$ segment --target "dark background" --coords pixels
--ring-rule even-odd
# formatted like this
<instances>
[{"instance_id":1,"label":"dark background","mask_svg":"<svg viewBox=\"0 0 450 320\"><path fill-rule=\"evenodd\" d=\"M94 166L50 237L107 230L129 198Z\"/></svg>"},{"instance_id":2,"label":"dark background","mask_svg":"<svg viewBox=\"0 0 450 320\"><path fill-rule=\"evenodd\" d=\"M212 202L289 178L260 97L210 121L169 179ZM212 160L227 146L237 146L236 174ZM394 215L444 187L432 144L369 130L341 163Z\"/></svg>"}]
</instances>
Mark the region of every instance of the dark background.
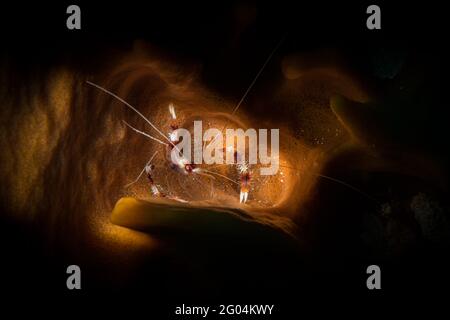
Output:
<instances>
[{"instance_id":1,"label":"dark background","mask_svg":"<svg viewBox=\"0 0 450 320\"><path fill-rule=\"evenodd\" d=\"M446 19L444 7L440 4L427 2L379 3L382 13L382 30L366 30L366 7L373 2L350 4L342 2L284 3L276 2L263 4L235 2L222 3L172 2L164 3L137 1L107 2L76 1L81 8L82 30L66 30L66 9L70 2L59 2L54 4L34 3L1 4L0 13L1 59L8 58L10 70L25 81L37 70L45 74L58 64L91 73L103 68L102 56L111 51L130 48L136 38L146 40L174 55L179 60L202 63L201 78L212 88L224 96L239 99L274 46L286 35L285 40L275 55L331 48L344 54L352 68L372 79L373 89L382 91L388 85L386 80L378 77L371 63L374 53L380 48L402 53L425 70L424 75L428 79L423 91L434 98L418 132L411 147L429 152L444 163L448 160L447 128L449 116L445 78L448 63ZM447 252L448 247L426 247L381 264L383 290L379 291L368 291L360 280L365 278L365 266L372 262L348 257L355 263L344 271L333 265L325 264L303 272L285 289L278 287L271 292L261 291L257 288L242 290L231 285L224 290L224 298L217 303L279 303L284 313L298 313L304 301L326 303L340 301L342 308L362 299L370 305L380 306L385 303L399 306L404 297L414 301L437 296L444 297L449 284ZM65 258L50 257L37 246L40 235L31 227L18 226L2 218L2 290L12 295L32 297L37 300L48 295L55 301L88 298L97 301L109 300L112 292L95 287L79 292L66 292L65 287ZM155 293L161 284L143 278L142 282L130 284L125 293L120 291L119 299L145 302L133 306L151 315L158 309L163 312L178 302L176 298L169 301ZM257 7L258 19L246 29L239 43L232 43L235 9L240 6ZM280 71L269 64L256 88L270 82L270 77ZM197 292L190 298L196 303L209 300L202 292ZM190 303L185 296L179 298L179 303ZM436 191L437 197L446 198L446 194ZM404 115L405 109L399 108L398 115ZM405 116L405 123L416 121ZM242 267L242 275L245 279L245 267ZM401 182L399 189L408 183Z\"/></svg>"}]
</instances>

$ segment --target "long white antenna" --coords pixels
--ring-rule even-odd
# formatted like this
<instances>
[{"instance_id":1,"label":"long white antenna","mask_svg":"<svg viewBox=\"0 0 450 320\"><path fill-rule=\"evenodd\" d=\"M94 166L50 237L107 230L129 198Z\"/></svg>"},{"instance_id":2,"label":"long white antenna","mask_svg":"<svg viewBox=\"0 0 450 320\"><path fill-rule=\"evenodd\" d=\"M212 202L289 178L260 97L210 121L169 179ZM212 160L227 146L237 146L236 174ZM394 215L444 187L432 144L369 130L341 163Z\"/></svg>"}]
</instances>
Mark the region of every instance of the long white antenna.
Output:
<instances>
[{"instance_id":1,"label":"long white antenna","mask_svg":"<svg viewBox=\"0 0 450 320\"><path fill-rule=\"evenodd\" d=\"M286 35L284 35L280 41L279 41L266 60L251 83L242 97L236 106L231 113L231 115L234 115L237 111L256 82L265 68L269 61L270 61L274 54L282 44L286 37ZM217 138L219 134L217 134L210 142L208 145L212 144ZM206 140L203 145L203 149L204 149L206 145ZM226 123L222 130L223 131L226 127L227 123Z\"/></svg>"},{"instance_id":2,"label":"long white antenna","mask_svg":"<svg viewBox=\"0 0 450 320\"><path fill-rule=\"evenodd\" d=\"M136 179L132 182L126 185L125 184L125 189L126 188L132 185L138 181L144 172L146 168L151 162L158 152L157 150L152 156L148 162L146 164Z\"/></svg>"},{"instance_id":3,"label":"long white antenna","mask_svg":"<svg viewBox=\"0 0 450 320\"><path fill-rule=\"evenodd\" d=\"M202 171L212 174L219 176L230 181L231 182L236 184L238 185L240 184L235 181L231 179L224 175L220 174L219 173L204 169L202 169Z\"/></svg>"},{"instance_id":4,"label":"long white antenna","mask_svg":"<svg viewBox=\"0 0 450 320\"><path fill-rule=\"evenodd\" d=\"M268 63L270 61L274 54L278 49L285 39L286 35L283 36L283 37L272 51L266 60L246 91L239 102L238 103L231 114L232 115L234 115L252 88L263 71Z\"/></svg>"},{"instance_id":5,"label":"long white antenna","mask_svg":"<svg viewBox=\"0 0 450 320\"><path fill-rule=\"evenodd\" d=\"M136 132L145 136L161 144L168 146L168 144L146 133L135 128L126 122L127 121L122 120L125 124L127 126Z\"/></svg>"},{"instance_id":6,"label":"long white antenna","mask_svg":"<svg viewBox=\"0 0 450 320\"><path fill-rule=\"evenodd\" d=\"M110 95L126 105L127 106L134 111L149 124L154 129L162 136L175 148L179 151L178 149L166 135L165 135L151 122L140 112L130 104L115 94L104 88L92 82L87 80L86 83L97 88L106 93Z\"/></svg>"}]
</instances>

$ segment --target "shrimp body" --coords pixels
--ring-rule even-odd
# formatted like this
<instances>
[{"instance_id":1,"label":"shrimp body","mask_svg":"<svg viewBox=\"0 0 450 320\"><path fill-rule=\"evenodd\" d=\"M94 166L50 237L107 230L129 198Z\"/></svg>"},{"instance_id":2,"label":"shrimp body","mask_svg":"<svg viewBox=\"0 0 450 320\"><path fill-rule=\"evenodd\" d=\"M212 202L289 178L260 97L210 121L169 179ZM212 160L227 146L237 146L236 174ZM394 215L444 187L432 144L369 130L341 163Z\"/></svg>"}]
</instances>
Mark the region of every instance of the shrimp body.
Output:
<instances>
[{"instance_id":1,"label":"shrimp body","mask_svg":"<svg viewBox=\"0 0 450 320\"><path fill-rule=\"evenodd\" d=\"M177 166L180 171L185 174L199 173L200 172L200 168L195 165L196 164L191 163L186 159L183 158L178 161Z\"/></svg>"}]
</instances>

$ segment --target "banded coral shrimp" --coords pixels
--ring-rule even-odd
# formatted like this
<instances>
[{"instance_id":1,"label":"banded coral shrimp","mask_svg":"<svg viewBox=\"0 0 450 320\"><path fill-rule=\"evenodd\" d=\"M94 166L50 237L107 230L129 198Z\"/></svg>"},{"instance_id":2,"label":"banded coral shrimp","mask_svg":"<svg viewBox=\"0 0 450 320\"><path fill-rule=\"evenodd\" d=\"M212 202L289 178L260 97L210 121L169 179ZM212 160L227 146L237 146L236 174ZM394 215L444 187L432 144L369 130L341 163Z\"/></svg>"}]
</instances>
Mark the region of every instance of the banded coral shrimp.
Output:
<instances>
[{"instance_id":1,"label":"banded coral shrimp","mask_svg":"<svg viewBox=\"0 0 450 320\"><path fill-rule=\"evenodd\" d=\"M210 179L215 179L213 175L226 179L231 180L225 176L209 170L204 170L188 160L184 156L179 156L175 162L170 159L171 151L175 149L178 153L182 154L177 146L179 142L176 132L179 126L174 105L170 103L168 108L170 116L169 129L167 136L153 123L138 110L122 98L105 88L90 81L85 81L90 85L100 90L116 99L124 104L133 111L156 131L166 142L134 127L125 121L123 121L125 125L135 132L164 146L168 167L173 170L184 175L192 176L198 183L204 187L204 183L196 178L197 175L208 177ZM151 195L160 197L164 196L178 201L187 202L184 200L175 195L169 196L162 192L153 179L158 167L151 163L157 152L156 152L146 164L138 176L133 182L126 185L128 187L137 182L145 171L146 172L151 188ZM190 192L181 183L182 188L188 193Z\"/></svg>"}]
</instances>

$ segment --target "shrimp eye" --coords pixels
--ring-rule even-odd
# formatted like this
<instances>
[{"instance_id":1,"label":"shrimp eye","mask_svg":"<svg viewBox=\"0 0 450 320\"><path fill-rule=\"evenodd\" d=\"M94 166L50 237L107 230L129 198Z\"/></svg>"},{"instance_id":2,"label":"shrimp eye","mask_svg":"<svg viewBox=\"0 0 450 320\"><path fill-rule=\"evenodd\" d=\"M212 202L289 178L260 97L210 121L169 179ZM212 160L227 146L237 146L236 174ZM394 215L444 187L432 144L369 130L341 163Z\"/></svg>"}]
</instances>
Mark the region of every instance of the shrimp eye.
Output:
<instances>
[{"instance_id":1,"label":"shrimp eye","mask_svg":"<svg viewBox=\"0 0 450 320\"><path fill-rule=\"evenodd\" d=\"M195 169L195 165L193 164L186 164L185 166L185 170L190 173Z\"/></svg>"}]
</instances>

